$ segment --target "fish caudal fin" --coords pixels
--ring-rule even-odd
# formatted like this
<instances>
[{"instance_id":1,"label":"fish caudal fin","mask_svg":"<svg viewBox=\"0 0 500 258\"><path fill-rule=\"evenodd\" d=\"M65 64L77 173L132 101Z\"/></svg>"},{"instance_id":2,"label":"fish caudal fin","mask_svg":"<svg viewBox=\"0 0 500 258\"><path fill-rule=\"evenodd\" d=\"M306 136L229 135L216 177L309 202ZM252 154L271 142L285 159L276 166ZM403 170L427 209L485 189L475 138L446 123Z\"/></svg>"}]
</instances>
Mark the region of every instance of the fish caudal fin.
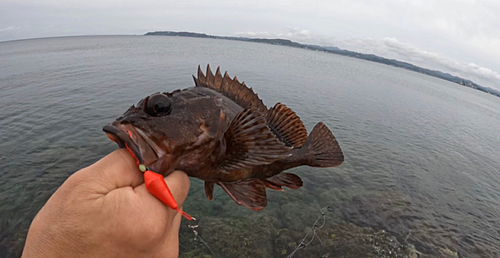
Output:
<instances>
[{"instance_id":1,"label":"fish caudal fin","mask_svg":"<svg viewBox=\"0 0 500 258\"><path fill-rule=\"evenodd\" d=\"M264 184L257 178L234 182L217 182L222 188L237 204L242 205L250 209L255 210L261 210L267 205L266 188Z\"/></svg>"},{"instance_id":2,"label":"fish caudal fin","mask_svg":"<svg viewBox=\"0 0 500 258\"><path fill-rule=\"evenodd\" d=\"M284 190L280 187L285 186L292 189L298 189L303 186L303 183L299 176L296 175L291 173L281 173L266 179L262 180L266 187L275 190L281 191Z\"/></svg>"},{"instance_id":3,"label":"fish caudal fin","mask_svg":"<svg viewBox=\"0 0 500 258\"><path fill-rule=\"evenodd\" d=\"M314 128L310 134L306 141L301 148L301 154L305 156L306 162L305 164L310 166L317 167L334 167L340 165L344 161L344 157L341 149L336 139L332 133L324 123L320 122Z\"/></svg>"}]
</instances>

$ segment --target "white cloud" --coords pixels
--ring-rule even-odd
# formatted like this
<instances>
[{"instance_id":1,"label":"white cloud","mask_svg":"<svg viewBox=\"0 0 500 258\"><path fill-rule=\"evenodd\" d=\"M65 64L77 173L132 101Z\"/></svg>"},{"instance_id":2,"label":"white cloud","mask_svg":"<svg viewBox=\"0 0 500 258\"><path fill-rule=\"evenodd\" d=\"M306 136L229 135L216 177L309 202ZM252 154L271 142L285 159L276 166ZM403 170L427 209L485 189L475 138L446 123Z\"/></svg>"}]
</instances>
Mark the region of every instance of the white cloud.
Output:
<instances>
[{"instance_id":1,"label":"white cloud","mask_svg":"<svg viewBox=\"0 0 500 258\"><path fill-rule=\"evenodd\" d=\"M238 32L234 33L234 35L244 37L253 37L257 38L262 37L268 37L272 35L269 32L261 31L256 32L250 31L247 32Z\"/></svg>"},{"instance_id":2,"label":"white cloud","mask_svg":"<svg viewBox=\"0 0 500 258\"><path fill-rule=\"evenodd\" d=\"M289 37L301 37L310 38L311 36L311 32L308 30L297 28L288 27L289 31L284 34Z\"/></svg>"},{"instance_id":3,"label":"white cloud","mask_svg":"<svg viewBox=\"0 0 500 258\"><path fill-rule=\"evenodd\" d=\"M256 31L236 32L233 34L237 36L248 37L256 37L254 38L263 37L272 37L292 39L311 39L312 35L310 31L308 30L303 29L294 27L288 27L286 32L271 33L266 31Z\"/></svg>"},{"instance_id":4,"label":"white cloud","mask_svg":"<svg viewBox=\"0 0 500 258\"><path fill-rule=\"evenodd\" d=\"M0 32L3 32L15 30L19 28L18 26L8 26L8 27L1 29L0 28Z\"/></svg>"}]
</instances>

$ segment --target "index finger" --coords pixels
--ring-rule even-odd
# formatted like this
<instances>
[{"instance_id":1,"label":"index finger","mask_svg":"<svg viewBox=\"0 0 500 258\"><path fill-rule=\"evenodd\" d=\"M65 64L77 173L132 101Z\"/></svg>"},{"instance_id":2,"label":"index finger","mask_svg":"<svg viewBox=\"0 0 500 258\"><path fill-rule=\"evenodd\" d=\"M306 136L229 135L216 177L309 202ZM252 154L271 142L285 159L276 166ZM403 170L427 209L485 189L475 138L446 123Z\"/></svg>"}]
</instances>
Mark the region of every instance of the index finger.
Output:
<instances>
[{"instance_id":1,"label":"index finger","mask_svg":"<svg viewBox=\"0 0 500 258\"><path fill-rule=\"evenodd\" d=\"M126 149L118 149L109 154L90 166L83 169L74 174L78 176L92 180L102 187L104 192L108 192L115 189L129 186L131 187L135 187L143 183L143 173L139 170L135 160Z\"/></svg>"}]
</instances>

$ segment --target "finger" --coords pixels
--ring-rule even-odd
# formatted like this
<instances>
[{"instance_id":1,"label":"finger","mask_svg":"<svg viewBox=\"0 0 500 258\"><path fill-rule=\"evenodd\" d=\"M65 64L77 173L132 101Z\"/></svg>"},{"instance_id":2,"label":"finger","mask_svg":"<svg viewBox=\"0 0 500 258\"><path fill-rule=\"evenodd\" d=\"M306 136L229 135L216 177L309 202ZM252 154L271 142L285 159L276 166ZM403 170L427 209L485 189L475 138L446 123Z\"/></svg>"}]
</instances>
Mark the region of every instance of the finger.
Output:
<instances>
[{"instance_id":1,"label":"finger","mask_svg":"<svg viewBox=\"0 0 500 258\"><path fill-rule=\"evenodd\" d=\"M104 157L100 160L92 165L78 172L82 174L82 177L88 178L102 186L108 192L115 189L128 186L135 187L143 183L143 173L139 171L138 167L134 158L124 149L119 149Z\"/></svg>"}]
</instances>

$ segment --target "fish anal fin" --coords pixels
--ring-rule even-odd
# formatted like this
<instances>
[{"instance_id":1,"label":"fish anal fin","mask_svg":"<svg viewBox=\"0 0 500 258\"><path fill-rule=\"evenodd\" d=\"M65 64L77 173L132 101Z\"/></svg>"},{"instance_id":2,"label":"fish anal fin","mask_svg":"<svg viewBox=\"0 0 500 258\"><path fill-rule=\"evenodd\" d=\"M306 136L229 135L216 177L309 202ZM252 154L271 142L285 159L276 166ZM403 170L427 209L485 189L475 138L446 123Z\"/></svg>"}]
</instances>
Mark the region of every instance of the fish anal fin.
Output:
<instances>
[{"instance_id":1,"label":"fish anal fin","mask_svg":"<svg viewBox=\"0 0 500 258\"><path fill-rule=\"evenodd\" d=\"M307 131L300 118L289 108L285 104L277 103L274 107L270 109L268 113L266 118L268 125L278 138L282 141L288 146L301 147L307 138Z\"/></svg>"},{"instance_id":2,"label":"fish anal fin","mask_svg":"<svg viewBox=\"0 0 500 258\"><path fill-rule=\"evenodd\" d=\"M233 182L217 182L222 188L237 204L242 205L250 209L255 210L262 210L267 204L266 189L264 184L256 178Z\"/></svg>"},{"instance_id":3,"label":"fish anal fin","mask_svg":"<svg viewBox=\"0 0 500 258\"><path fill-rule=\"evenodd\" d=\"M262 181L267 188L278 191L283 191L283 190L280 185L275 184L272 182L266 180L262 180Z\"/></svg>"},{"instance_id":4,"label":"fish anal fin","mask_svg":"<svg viewBox=\"0 0 500 258\"><path fill-rule=\"evenodd\" d=\"M218 66L215 76L212 72L209 65L207 65L206 75L202 73L200 66L198 66L198 77L194 79L196 86L209 88L218 92L222 94L235 102L240 106L244 108L247 107L251 107L255 108L261 112L262 114L266 114L268 110L260 98L254 93L252 89L247 87L243 81L241 84L235 76L232 80L229 76L226 71L222 77L220 70Z\"/></svg>"},{"instance_id":5,"label":"fish anal fin","mask_svg":"<svg viewBox=\"0 0 500 258\"><path fill-rule=\"evenodd\" d=\"M205 186L205 192L207 199L211 201L212 200L213 200L214 183L213 182L209 182L205 181L204 188Z\"/></svg>"},{"instance_id":6,"label":"fish anal fin","mask_svg":"<svg viewBox=\"0 0 500 258\"><path fill-rule=\"evenodd\" d=\"M264 180L263 179L264 184L270 189L282 191L281 186L285 186L292 189L298 189L303 186L303 183L300 177L294 174L290 173L281 173L271 177Z\"/></svg>"},{"instance_id":7,"label":"fish anal fin","mask_svg":"<svg viewBox=\"0 0 500 258\"><path fill-rule=\"evenodd\" d=\"M266 165L278 160L280 160L290 156L290 148L286 146L276 138L267 125L263 116L256 110L252 108L246 108L234 117L229 127L224 133L224 137L226 148L224 159L219 167L223 172L248 168L258 165Z\"/></svg>"}]
</instances>

